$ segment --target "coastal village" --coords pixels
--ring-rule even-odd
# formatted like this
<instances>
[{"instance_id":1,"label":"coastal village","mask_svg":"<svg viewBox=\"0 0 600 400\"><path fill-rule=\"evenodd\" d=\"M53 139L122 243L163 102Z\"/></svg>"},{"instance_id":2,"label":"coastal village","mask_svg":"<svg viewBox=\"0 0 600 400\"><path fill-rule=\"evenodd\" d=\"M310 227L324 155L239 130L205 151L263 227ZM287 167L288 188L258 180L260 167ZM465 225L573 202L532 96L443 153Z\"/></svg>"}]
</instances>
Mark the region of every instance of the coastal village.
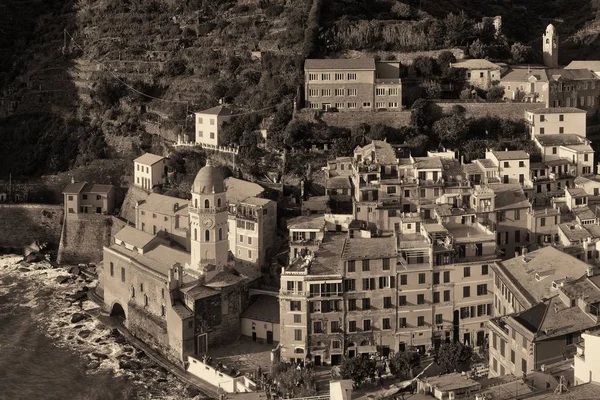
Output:
<instances>
[{"instance_id":1,"label":"coastal village","mask_svg":"<svg viewBox=\"0 0 600 400\"><path fill-rule=\"evenodd\" d=\"M349 157L329 157L323 165L310 165L297 196L286 194L279 182L250 182L234 167L238 150L219 139L224 127L238 115L227 103L194 113L194 134L181 133L168 154L143 153L132 162L130 187L118 188L106 182L71 181L62 191L62 223L57 260L73 274L88 273L96 282L85 295L100 307L99 317L164 367L211 398L301 398L347 400L358 398L469 399L600 399L600 170L588 133L588 119L598 115L600 96L600 61L573 61L562 68L558 63L558 33L551 23L542 35L543 65L505 65L478 58L455 61L474 94L465 104L477 100L477 89L503 88L505 102L522 104L523 134L540 155L534 158L525 150L485 148L484 158L468 159L454 148L438 148L418 157L384 138L355 147ZM399 61L339 59L305 59L303 88L296 104L295 119L314 112L361 119L360 113L402 113L403 89ZM207 154L185 198L165 194L173 173L168 160L183 149ZM294 373L294 386L311 386L304 396L282 388L283 372ZM44 244L33 244L25 253L27 262L43 259ZM2 203L27 201L12 191L0 192ZM224 176L222 160L233 160L233 176ZM324 178L322 192L315 191L317 171ZM269 118L265 118L260 135L269 136ZM398 368L410 356L419 361ZM470 355L447 361L456 352ZM328 146L310 151L328 152Z\"/></svg>"}]
</instances>

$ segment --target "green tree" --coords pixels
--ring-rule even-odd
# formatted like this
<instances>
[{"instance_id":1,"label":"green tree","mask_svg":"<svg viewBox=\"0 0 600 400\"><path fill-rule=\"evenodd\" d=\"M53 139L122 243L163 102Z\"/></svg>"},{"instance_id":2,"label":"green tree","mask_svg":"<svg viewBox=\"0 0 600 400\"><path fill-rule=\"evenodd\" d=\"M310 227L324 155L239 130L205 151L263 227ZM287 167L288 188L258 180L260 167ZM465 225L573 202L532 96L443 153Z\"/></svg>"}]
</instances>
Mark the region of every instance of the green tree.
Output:
<instances>
[{"instance_id":1,"label":"green tree","mask_svg":"<svg viewBox=\"0 0 600 400\"><path fill-rule=\"evenodd\" d=\"M511 58L512 62L517 63L523 63L530 60L532 52L532 48L523 44L519 42L515 42L510 49Z\"/></svg>"},{"instance_id":2,"label":"green tree","mask_svg":"<svg viewBox=\"0 0 600 400\"><path fill-rule=\"evenodd\" d=\"M474 23L463 10L458 14L449 13L443 21L445 34L444 37L444 43L446 47L460 46L470 42L474 35Z\"/></svg>"},{"instance_id":3,"label":"green tree","mask_svg":"<svg viewBox=\"0 0 600 400\"><path fill-rule=\"evenodd\" d=\"M438 54L437 61L438 66L440 70L444 73L449 67L450 69L450 64L456 62L456 58L452 52L447 50L444 50Z\"/></svg>"},{"instance_id":4,"label":"green tree","mask_svg":"<svg viewBox=\"0 0 600 400\"><path fill-rule=\"evenodd\" d=\"M421 84L421 88L422 88L425 94L426 98L431 99L437 99L441 98L442 92L442 88L440 83L436 81L432 80L426 80Z\"/></svg>"},{"instance_id":5,"label":"green tree","mask_svg":"<svg viewBox=\"0 0 600 400\"><path fill-rule=\"evenodd\" d=\"M416 351L412 350L408 350L403 352L397 352L394 356L390 361L390 369L393 374L398 377L405 376L409 376L412 380L413 376L413 369L419 366L421 359L420 355Z\"/></svg>"},{"instance_id":6,"label":"green tree","mask_svg":"<svg viewBox=\"0 0 600 400\"><path fill-rule=\"evenodd\" d=\"M428 102L424 99L417 99L413 104L411 108L411 124L419 133L425 130L429 121L427 113L428 113Z\"/></svg>"},{"instance_id":7,"label":"green tree","mask_svg":"<svg viewBox=\"0 0 600 400\"><path fill-rule=\"evenodd\" d=\"M473 350L470 346L466 346L459 342L444 343L439 349L436 355L436 363L446 370L446 372L457 371L461 369L469 369L471 363Z\"/></svg>"},{"instance_id":8,"label":"green tree","mask_svg":"<svg viewBox=\"0 0 600 400\"><path fill-rule=\"evenodd\" d=\"M311 371L305 368L298 370L294 365L285 363L278 363L273 368L273 380L276 385L276 389L281 396L285 398L291 398L308 397L316 395L316 383Z\"/></svg>"},{"instance_id":9,"label":"green tree","mask_svg":"<svg viewBox=\"0 0 600 400\"><path fill-rule=\"evenodd\" d=\"M488 46L478 39L477 39L469 45L468 50L470 57L478 59L483 59L487 57L488 55Z\"/></svg>"},{"instance_id":10,"label":"green tree","mask_svg":"<svg viewBox=\"0 0 600 400\"><path fill-rule=\"evenodd\" d=\"M375 361L367 358L357 357L352 358L344 358L344 359L340 367L340 373L343 379L352 379L356 387L359 386L368 378L373 379L377 370Z\"/></svg>"},{"instance_id":11,"label":"green tree","mask_svg":"<svg viewBox=\"0 0 600 400\"><path fill-rule=\"evenodd\" d=\"M498 102L503 100L504 94L504 88L498 85L492 85L487 92L486 97L488 101Z\"/></svg>"},{"instance_id":12,"label":"green tree","mask_svg":"<svg viewBox=\"0 0 600 400\"><path fill-rule=\"evenodd\" d=\"M453 114L453 115L441 118L433 124L433 131L443 145L452 145L457 143L466 138L468 131L468 127L465 118L459 114Z\"/></svg>"},{"instance_id":13,"label":"green tree","mask_svg":"<svg viewBox=\"0 0 600 400\"><path fill-rule=\"evenodd\" d=\"M437 74L437 64L436 60L431 57L419 56L414 58L411 67L413 68L415 76L428 77L433 76Z\"/></svg>"},{"instance_id":14,"label":"green tree","mask_svg":"<svg viewBox=\"0 0 600 400\"><path fill-rule=\"evenodd\" d=\"M331 151L335 157L341 157L352 156L354 148L352 141L348 138L340 137L333 140Z\"/></svg>"},{"instance_id":15,"label":"green tree","mask_svg":"<svg viewBox=\"0 0 600 400\"><path fill-rule=\"evenodd\" d=\"M182 60L168 60L165 65L165 73L169 76L173 77L181 75L186 71L186 65L184 61Z\"/></svg>"},{"instance_id":16,"label":"green tree","mask_svg":"<svg viewBox=\"0 0 600 400\"><path fill-rule=\"evenodd\" d=\"M355 146L363 146L367 144L369 136L371 130L371 126L366 123L361 123L354 126L351 130L351 136Z\"/></svg>"}]
</instances>

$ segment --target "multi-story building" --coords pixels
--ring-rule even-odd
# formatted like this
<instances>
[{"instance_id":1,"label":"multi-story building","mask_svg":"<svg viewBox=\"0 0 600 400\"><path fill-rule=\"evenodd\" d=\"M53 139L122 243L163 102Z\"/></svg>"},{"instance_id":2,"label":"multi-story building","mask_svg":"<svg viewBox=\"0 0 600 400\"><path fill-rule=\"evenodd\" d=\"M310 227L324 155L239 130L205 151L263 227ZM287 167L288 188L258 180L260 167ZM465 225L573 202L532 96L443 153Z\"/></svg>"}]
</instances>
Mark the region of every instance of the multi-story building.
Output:
<instances>
[{"instance_id":1,"label":"multi-story building","mask_svg":"<svg viewBox=\"0 0 600 400\"><path fill-rule=\"evenodd\" d=\"M485 59L464 59L451 64L450 66L459 69L464 69L465 73L465 79L468 84L475 87L485 90L489 89L493 82L499 82L501 77L501 67Z\"/></svg>"},{"instance_id":2,"label":"multi-story building","mask_svg":"<svg viewBox=\"0 0 600 400\"><path fill-rule=\"evenodd\" d=\"M162 184L163 180L167 173L166 160L168 160L164 157L149 153L146 153L134 160L134 186L150 191L156 186Z\"/></svg>"},{"instance_id":3,"label":"multi-story building","mask_svg":"<svg viewBox=\"0 0 600 400\"><path fill-rule=\"evenodd\" d=\"M566 177L571 178L571 182L577 175L588 175L593 173L594 153L589 140L578 135L574 134L552 134L548 135L540 135L533 138L534 144L539 148L542 155L542 160L550 169L551 174L559 177Z\"/></svg>"},{"instance_id":4,"label":"multi-story building","mask_svg":"<svg viewBox=\"0 0 600 400\"><path fill-rule=\"evenodd\" d=\"M392 110L402 110L402 87L400 77L400 66L398 62L380 62L370 58L365 59L307 59L304 66L305 78L305 108L325 110L334 109L341 111L355 111L359 110L370 111L381 109Z\"/></svg>"},{"instance_id":5,"label":"multi-story building","mask_svg":"<svg viewBox=\"0 0 600 400\"><path fill-rule=\"evenodd\" d=\"M219 136L223 123L231 120L235 113L230 108L220 105L209 109L197 112L195 112L195 143L200 144L214 146L219 146L223 144L219 137Z\"/></svg>"},{"instance_id":6,"label":"multi-story building","mask_svg":"<svg viewBox=\"0 0 600 400\"><path fill-rule=\"evenodd\" d=\"M135 222L137 230L153 235L160 234L178 244L184 249L189 250L190 239L189 230L189 215L188 204L185 200L163 195L156 193L151 193L144 200L138 201L135 208L136 214L136 218Z\"/></svg>"},{"instance_id":7,"label":"multi-story building","mask_svg":"<svg viewBox=\"0 0 600 400\"><path fill-rule=\"evenodd\" d=\"M497 167L498 176L503 183L516 183L525 184L525 180L529 180L529 174L530 168L529 161L530 157L529 154L523 151L486 151L485 158L491 160Z\"/></svg>"},{"instance_id":8,"label":"multi-story building","mask_svg":"<svg viewBox=\"0 0 600 400\"><path fill-rule=\"evenodd\" d=\"M504 98L511 101L538 103L548 103L549 89L548 77L545 70L537 68L523 67L519 68L513 67L504 74L501 79L501 85L504 89L505 93Z\"/></svg>"},{"instance_id":9,"label":"multi-story building","mask_svg":"<svg viewBox=\"0 0 600 400\"><path fill-rule=\"evenodd\" d=\"M64 203L64 212L67 217L72 214L112 214L115 208L116 198L115 188L111 185L90 184L85 182L72 182L63 189Z\"/></svg>"},{"instance_id":10,"label":"multi-story building","mask_svg":"<svg viewBox=\"0 0 600 400\"><path fill-rule=\"evenodd\" d=\"M493 266L496 317L489 322L490 338L490 376L509 374L519 376L526 375L547 365L563 360L567 351L577 342L581 332L599 325L600 291L598 287L598 276L594 276L594 268L550 246L516 257L511 260L497 263Z\"/></svg>"},{"instance_id":11,"label":"multi-story building","mask_svg":"<svg viewBox=\"0 0 600 400\"><path fill-rule=\"evenodd\" d=\"M557 107L555 108L543 108L525 111L525 119L529 125L530 134L532 138L539 135L572 134L585 138L587 126L586 119L586 114L585 110L571 107Z\"/></svg>"}]
</instances>

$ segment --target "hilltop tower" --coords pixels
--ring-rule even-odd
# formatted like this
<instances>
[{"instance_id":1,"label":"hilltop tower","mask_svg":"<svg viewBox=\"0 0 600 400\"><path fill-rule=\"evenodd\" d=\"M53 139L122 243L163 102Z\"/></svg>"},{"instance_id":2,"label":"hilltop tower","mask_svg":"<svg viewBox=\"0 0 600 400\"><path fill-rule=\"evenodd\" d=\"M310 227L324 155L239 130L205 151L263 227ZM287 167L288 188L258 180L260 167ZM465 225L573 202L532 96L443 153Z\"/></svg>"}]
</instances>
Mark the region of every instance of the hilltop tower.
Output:
<instances>
[{"instance_id":1,"label":"hilltop tower","mask_svg":"<svg viewBox=\"0 0 600 400\"><path fill-rule=\"evenodd\" d=\"M189 209L190 229L191 268L209 279L228 262L228 210L226 202L226 194L223 176L217 167L213 166L208 159L206 166L200 169L193 183L191 193L192 197Z\"/></svg>"},{"instance_id":2,"label":"hilltop tower","mask_svg":"<svg viewBox=\"0 0 600 400\"><path fill-rule=\"evenodd\" d=\"M546 67L551 68L558 68L558 36L556 32L555 27L549 23L543 36L543 60Z\"/></svg>"}]
</instances>

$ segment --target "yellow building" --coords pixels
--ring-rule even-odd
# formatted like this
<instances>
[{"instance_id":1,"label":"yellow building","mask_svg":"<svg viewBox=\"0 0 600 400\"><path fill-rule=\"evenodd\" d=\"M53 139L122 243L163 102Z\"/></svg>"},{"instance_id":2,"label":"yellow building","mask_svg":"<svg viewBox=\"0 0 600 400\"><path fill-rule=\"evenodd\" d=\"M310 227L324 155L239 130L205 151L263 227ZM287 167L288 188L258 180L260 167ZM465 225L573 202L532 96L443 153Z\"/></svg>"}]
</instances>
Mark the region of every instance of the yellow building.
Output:
<instances>
[{"instance_id":1,"label":"yellow building","mask_svg":"<svg viewBox=\"0 0 600 400\"><path fill-rule=\"evenodd\" d=\"M163 179L166 175L166 158L164 157L149 153L146 153L134 160L134 185L150 192L154 187L163 183Z\"/></svg>"},{"instance_id":2,"label":"yellow building","mask_svg":"<svg viewBox=\"0 0 600 400\"><path fill-rule=\"evenodd\" d=\"M224 106L217 106L203 111L195 112L195 143L214 146L218 146L223 144L219 137L223 122L230 121L234 113L232 110Z\"/></svg>"}]
</instances>

